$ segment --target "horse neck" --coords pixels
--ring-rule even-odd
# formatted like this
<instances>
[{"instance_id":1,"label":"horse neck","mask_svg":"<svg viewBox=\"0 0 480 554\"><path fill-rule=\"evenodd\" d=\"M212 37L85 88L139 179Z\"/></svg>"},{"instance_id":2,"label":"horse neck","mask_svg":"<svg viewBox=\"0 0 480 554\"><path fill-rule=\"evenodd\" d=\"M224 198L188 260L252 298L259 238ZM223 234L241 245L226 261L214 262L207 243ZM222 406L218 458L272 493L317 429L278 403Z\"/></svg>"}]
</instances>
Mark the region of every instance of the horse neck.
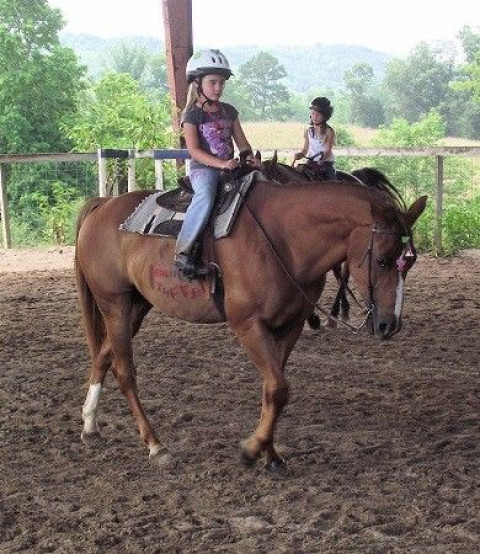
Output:
<instances>
[{"instance_id":1,"label":"horse neck","mask_svg":"<svg viewBox=\"0 0 480 554\"><path fill-rule=\"evenodd\" d=\"M293 181L303 181L307 180L302 172L290 166L277 162L273 163L266 163L264 166L264 172L268 178L276 180L281 183L285 183Z\"/></svg>"},{"instance_id":2,"label":"horse neck","mask_svg":"<svg viewBox=\"0 0 480 554\"><path fill-rule=\"evenodd\" d=\"M325 273L336 263L346 259L351 234L356 228L371 225L370 204L365 194L352 194L349 186L341 184L325 185L320 188L316 184L294 185L279 185L271 184L264 187L263 197L259 203L260 219L266 219L266 229L274 229L274 243L282 237L282 241L288 250L287 257L292 260L293 266L299 270L303 267L315 266L315 273Z\"/></svg>"}]
</instances>

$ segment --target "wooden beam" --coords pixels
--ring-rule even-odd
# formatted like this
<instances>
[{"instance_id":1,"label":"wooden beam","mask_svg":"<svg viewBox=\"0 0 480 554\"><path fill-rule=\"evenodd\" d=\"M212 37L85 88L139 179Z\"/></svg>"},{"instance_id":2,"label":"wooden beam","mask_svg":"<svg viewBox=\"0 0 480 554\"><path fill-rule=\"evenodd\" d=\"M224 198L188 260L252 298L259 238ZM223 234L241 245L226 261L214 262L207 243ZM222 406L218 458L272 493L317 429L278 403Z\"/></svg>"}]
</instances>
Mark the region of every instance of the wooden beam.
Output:
<instances>
[{"instance_id":1,"label":"wooden beam","mask_svg":"<svg viewBox=\"0 0 480 554\"><path fill-rule=\"evenodd\" d=\"M193 53L192 22L192 0L163 0L163 13L165 32L166 61L168 81L172 103L172 119L174 132L179 134L180 128L180 114L185 105L187 90L185 71L188 60Z\"/></svg>"}]
</instances>

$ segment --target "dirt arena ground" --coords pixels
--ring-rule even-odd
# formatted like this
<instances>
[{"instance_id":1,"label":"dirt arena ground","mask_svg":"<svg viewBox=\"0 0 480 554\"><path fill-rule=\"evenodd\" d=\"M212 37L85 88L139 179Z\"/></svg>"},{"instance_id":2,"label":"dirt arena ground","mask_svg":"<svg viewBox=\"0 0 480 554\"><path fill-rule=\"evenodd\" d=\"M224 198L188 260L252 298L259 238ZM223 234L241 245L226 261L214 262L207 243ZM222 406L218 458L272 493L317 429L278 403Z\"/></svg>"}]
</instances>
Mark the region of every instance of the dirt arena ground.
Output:
<instances>
[{"instance_id":1,"label":"dirt arena ground","mask_svg":"<svg viewBox=\"0 0 480 554\"><path fill-rule=\"evenodd\" d=\"M161 469L149 463L124 399L111 375L101 401L100 421L103 440L93 449L79 441L88 359L78 314L70 248L36 251L0 252L0 552L171 553L479 553L480 543L480 251L469 251L445 260L422 255L409 276L403 332L390 342L378 342L363 333L356 336L345 330L304 331L290 359L288 372L293 396L276 435L289 467L289 475L277 480L268 475L260 464L249 470L237 464L238 442L252 431L259 415L260 381L227 326L196 326L168 319L152 311L135 341L140 393L146 409L172 455L172 463Z\"/></svg>"}]
</instances>

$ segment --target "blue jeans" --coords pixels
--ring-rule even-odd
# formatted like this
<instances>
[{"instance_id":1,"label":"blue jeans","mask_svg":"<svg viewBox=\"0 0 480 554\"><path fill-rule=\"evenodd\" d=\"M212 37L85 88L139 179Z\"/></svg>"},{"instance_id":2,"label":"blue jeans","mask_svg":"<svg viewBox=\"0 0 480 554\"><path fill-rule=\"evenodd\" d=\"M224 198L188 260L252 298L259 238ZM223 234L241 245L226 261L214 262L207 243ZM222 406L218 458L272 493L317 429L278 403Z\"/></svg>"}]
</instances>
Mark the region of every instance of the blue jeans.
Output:
<instances>
[{"instance_id":1,"label":"blue jeans","mask_svg":"<svg viewBox=\"0 0 480 554\"><path fill-rule=\"evenodd\" d=\"M219 183L220 170L213 168L193 169L190 174L190 180L194 192L191 203L186 212L182 227L177 239L175 254L177 255L181 254L190 255L195 242L200 236L208 222L212 211Z\"/></svg>"}]
</instances>

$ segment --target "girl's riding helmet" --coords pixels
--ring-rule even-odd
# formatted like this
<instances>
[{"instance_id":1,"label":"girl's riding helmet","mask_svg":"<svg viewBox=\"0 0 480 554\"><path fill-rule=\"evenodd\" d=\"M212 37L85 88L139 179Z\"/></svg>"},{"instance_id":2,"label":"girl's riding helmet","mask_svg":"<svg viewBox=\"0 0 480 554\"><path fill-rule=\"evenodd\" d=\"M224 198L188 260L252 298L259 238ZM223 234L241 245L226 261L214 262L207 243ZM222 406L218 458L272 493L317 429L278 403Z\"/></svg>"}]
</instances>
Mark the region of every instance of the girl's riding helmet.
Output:
<instances>
[{"instance_id":1,"label":"girl's riding helmet","mask_svg":"<svg viewBox=\"0 0 480 554\"><path fill-rule=\"evenodd\" d=\"M210 74L216 74L221 75L229 79L233 74L230 68L228 60L223 53L216 49L206 49L195 54L187 61L186 71L187 83L189 84L197 78Z\"/></svg>"}]
</instances>

